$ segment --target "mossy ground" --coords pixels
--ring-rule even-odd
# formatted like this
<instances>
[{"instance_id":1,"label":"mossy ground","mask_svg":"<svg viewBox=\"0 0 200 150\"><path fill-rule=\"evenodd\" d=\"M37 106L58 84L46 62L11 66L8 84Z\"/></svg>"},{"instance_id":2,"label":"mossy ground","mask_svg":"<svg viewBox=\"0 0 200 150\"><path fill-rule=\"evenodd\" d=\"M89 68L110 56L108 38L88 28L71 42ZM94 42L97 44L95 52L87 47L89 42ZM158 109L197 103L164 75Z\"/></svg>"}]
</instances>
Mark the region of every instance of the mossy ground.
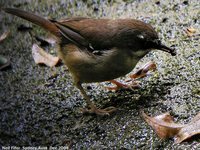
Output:
<instances>
[{"instance_id":1,"label":"mossy ground","mask_svg":"<svg viewBox=\"0 0 200 150\"><path fill-rule=\"evenodd\" d=\"M138 63L137 68L150 61L154 61L157 65L157 71L145 78L140 80L141 88L134 91L126 90L122 90L115 93L106 91L104 88L105 83L84 85L88 88L88 92L99 107L116 106L119 110L111 116L102 117L96 116L84 116L79 113L79 108L86 105L78 90L73 86L72 79L67 69L64 65L52 68L36 65L33 60L31 53L32 39L28 32L18 32L17 27L22 24L29 26L33 26L33 33L39 36L44 36L46 31L26 21L1 12L0 17L1 26L0 33L3 33L7 29L11 31L11 35L0 45L0 55L11 58L12 68L0 72L0 145L35 146L45 145L51 146L65 145L70 142L73 149L138 149L196 149L200 148L200 138L180 144L174 144L173 140L160 140L140 116L139 110L142 109L151 115L157 115L162 113L168 111L181 123L186 123L200 111L200 51L199 37L200 21L200 6L198 0L186 1L177 0L173 1L167 0L142 0L144 1L134 0L125 1L119 0L114 1L94 0L87 1L31 0L20 0L16 1L2 0L0 3L2 7L18 7L25 10L32 11L43 16L51 18L59 18L75 16L84 16L98 18L134 18L142 20L149 23L159 32L159 36L166 45L173 45L177 51L177 56L173 57L166 53L159 51L153 51ZM194 27L198 32L192 37L187 37L184 31L189 27Z\"/></svg>"}]
</instances>

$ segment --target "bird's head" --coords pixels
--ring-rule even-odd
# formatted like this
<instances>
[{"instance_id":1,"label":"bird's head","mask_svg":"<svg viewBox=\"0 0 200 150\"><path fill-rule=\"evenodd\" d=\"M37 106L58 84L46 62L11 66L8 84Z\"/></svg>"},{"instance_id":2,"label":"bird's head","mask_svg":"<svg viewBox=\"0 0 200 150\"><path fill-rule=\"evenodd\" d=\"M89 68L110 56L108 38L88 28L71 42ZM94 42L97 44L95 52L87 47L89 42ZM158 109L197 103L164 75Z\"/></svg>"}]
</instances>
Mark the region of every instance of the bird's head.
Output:
<instances>
[{"instance_id":1,"label":"bird's head","mask_svg":"<svg viewBox=\"0 0 200 150\"><path fill-rule=\"evenodd\" d=\"M177 55L176 54L175 49L169 47L163 44L159 38L157 33L152 26L141 21L137 20L133 20L129 23L127 23L127 28L125 29L126 31L121 32L121 34L120 43L124 43L124 45L122 46L128 47L134 51L134 53L141 57L148 53L149 51L157 49L162 51L170 53L173 56Z\"/></svg>"}]
</instances>

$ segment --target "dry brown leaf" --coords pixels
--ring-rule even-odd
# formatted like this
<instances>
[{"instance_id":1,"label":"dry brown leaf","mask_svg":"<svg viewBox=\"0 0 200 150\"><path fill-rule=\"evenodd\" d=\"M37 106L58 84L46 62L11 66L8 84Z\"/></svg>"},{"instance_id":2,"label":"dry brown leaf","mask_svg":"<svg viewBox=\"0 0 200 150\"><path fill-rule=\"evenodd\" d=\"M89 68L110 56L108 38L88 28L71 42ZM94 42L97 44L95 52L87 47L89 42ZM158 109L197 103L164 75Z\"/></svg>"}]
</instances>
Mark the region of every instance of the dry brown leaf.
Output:
<instances>
[{"instance_id":1,"label":"dry brown leaf","mask_svg":"<svg viewBox=\"0 0 200 150\"><path fill-rule=\"evenodd\" d=\"M0 44L4 39L8 38L7 37L10 33L10 31L5 31L0 37Z\"/></svg>"},{"instance_id":2,"label":"dry brown leaf","mask_svg":"<svg viewBox=\"0 0 200 150\"><path fill-rule=\"evenodd\" d=\"M191 33L196 33L196 29L192 27L188 27L190 28L187 28L187 31Z\"/></svg>"},{"instance_id":3,"label":"dry brown leaf","mask_svg":"<svg viewBox=\"0 0 200 150\"><path fill-rule=\"evenodd\" d=\"M188 28L187 28L185 32L186 32L187 36L191 37L192 36L196 33L197 30L195 28L191 27L190 27Z\"/></svg>"},{"instance_id":4,"label":"dry brown leaf","mask_svg":"<svg viewBox=\"0 0 200 150\"><path fill-rule=\"evenodd\" d=\"M175 136L183 126L184 125L177 124L173 122L173 118L172 117L168 112L160 115L159 116L151 117L147 116L143 111L142 114L142 115L145 120L155 131L160 138L163 139L169 138Z\"/></svg>"},{"instance_id":5,"label":"dry brown leaf","mask_svg":"<svg viewBox=\"0 0 200 150\"><path fill-rule=\"evenodd\" d=\"M59 61L59 58L57 57L55 57L51 55L46 52L40 47L36 44L33 44L32 49L32 53L34 60L36 64L44 64L51 67L55 66Z\"/></svg>"},{"instance_id":6,"label":"dry brown leaf","mask_svg":"<svg viewBox=\"0 0 200 150\"><path fill-rule=\"evenodd\" d=\"M145 120L155 131L160 138L164 139L172 137L174 137L176 143L180 143L190 138L195 135L200 134L200 113L191 120L191 122L185 125L174 123L173 118L169 113L165 113L154 117L150 117L148 116L143 112L142 111L142 115Z\"/></svg>"},{"instance_id":7,"label":"dry brown leaf","mask_svg":"<svg viewBox=\"0 0 200 150\"><path fill-rule=\"evenodd\" d=\"M185 128L184 126L175 137L175 141L176 143L180 143L190 138L195 135L200 134L200 113L194 117L191 122L186 125L185 124Z\"/></svg>"},{"instance_id":8,"label":"dry brown leaf","mask_svg":"<svg viewBox=\"0 0 200 150\"><path fill-rule=\"evenodd\" d=\"M150 62L146 64L142 67L135 73L131 75L130 74L130 78L134 79L141 78L145 77L147 75L148 71L152 71L150 70L155 71L157 67L155 63L154 62Z\"/></svg>"}]
</instances>

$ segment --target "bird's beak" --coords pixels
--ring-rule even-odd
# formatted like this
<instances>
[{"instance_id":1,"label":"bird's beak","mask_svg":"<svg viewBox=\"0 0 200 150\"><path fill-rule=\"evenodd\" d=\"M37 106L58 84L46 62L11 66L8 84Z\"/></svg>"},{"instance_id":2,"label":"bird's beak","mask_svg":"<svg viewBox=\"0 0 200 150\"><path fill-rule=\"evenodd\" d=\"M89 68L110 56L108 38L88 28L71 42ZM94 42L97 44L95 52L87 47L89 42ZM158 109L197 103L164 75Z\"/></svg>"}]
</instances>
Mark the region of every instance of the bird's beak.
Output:
<instances>
[{"instance_id":1,"label":"bird's beak","mask_svg":"<svg viewBox=\"0 0 200 150\"><path fill-rule=\"evenodd\" d=\"M173 57L174 56L176 55L175 49L173 49L164 45L164 43L163 45L159 39L157 39L152 42L154 48L160 50L170 53Z\"/></svg>"},{"instance_id":2,"label":"bird's beak","mask_svg":"<svg viewBox=\"0 0 200 150\"><path fill-rule=\"evenodd\" d=\"M173 49L164 45L161 43L158 45L157 45L156 49L158 49L169 53L173 56L177 55L176 54L175 49Z\"/></svg>"}]
</instances>

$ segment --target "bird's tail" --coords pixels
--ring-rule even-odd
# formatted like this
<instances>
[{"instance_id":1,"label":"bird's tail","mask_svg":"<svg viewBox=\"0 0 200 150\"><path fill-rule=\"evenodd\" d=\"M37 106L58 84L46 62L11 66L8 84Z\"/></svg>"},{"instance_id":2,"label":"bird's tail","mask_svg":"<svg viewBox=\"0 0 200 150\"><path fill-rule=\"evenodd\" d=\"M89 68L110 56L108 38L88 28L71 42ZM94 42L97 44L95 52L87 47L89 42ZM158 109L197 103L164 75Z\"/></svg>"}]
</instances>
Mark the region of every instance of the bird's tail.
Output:
<instances>
[{"instance_id":1,"label":"bird's tail","mask_svg":"<svg viewBox=\"0 0 200 150\"><path fill-rule=\"evenodd\" d=\"M6 12L16 16L20 17L33 23L42 27L46 30L50 32L56 36L61 36L60 32L59 31L59 30L54 23L49 20L34 14L26 11L14 8L4 8L3 10Z\"/></svg>"}]
</instances>

